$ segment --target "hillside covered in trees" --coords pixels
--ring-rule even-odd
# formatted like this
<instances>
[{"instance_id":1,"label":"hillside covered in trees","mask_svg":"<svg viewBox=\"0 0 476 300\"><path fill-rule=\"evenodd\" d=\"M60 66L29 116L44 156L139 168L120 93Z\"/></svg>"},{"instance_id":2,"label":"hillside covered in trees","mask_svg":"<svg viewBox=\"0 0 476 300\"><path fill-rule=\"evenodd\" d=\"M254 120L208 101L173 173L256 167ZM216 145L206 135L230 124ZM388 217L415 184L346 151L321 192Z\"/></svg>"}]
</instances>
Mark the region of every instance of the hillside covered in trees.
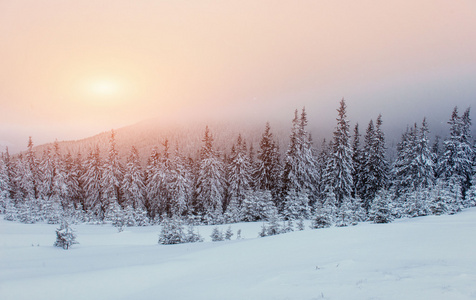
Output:
<instances>
[{"instance_id":1,"label":"hillside covered in trees","mask_svg":"<svg viewBox=\"0 0 476 300\"><path fill-rule=\"evenodd\" d=\"M170 218L179 219L190 224L217 224L263 220L293 220L312 219L314 228L351 225L368 220L378 223L390 222L395 218L420 216L432 214L452 214L476 204L475 144L471 134L470 108L460 114L456 106L448 122L450 136L430 142L428 125L425 119L407 128L398 144L394 161L388 161L381 114L367 124L364 131L357 123L352 129L346 115L346 102L342 100L337 111L336 125L331 140L323 140L317 148L307 128L308 118L305 109L296 111L292 120L291 133L287 141L277 140L269 123L266 123L258 144L247 142L240 133L223 150L216 147L213 133L206 127L201 137L201 150L192 155L186 142L166 141L155 146L147 157L141 157L136 147L132 147L126 156L119 154L114 130L110 134L106 152L101 153L99 145L93 145L85 152L72 153L60 148L59 143L46 147L42 153L36 153L31 137L26 152L11 157L8 152L2 153L0 161L0 210L5 219L31 223L44 221L55 224L66 218L76 222L111 222L117 226L140 226L159 223Z\"/></svg>"}]
</instances>

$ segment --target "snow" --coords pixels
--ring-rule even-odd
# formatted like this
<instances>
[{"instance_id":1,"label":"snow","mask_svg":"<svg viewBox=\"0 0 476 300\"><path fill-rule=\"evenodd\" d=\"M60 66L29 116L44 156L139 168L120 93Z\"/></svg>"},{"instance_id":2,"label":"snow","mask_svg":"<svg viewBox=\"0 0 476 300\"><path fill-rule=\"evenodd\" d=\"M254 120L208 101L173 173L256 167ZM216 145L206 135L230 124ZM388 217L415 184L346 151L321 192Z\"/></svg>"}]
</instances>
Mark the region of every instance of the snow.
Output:
<instances>
[{"instance_id":1,"label":"snow","mask_svg":"<svg viewBox=\"0 0 476 300\"><path fill-rule=\"evenodd\" d=\"M171 245L157 245L159 226L126 228L122 233L110 225L73 225L79 244L66 251L54 246L56 225L28 224L0 221L0 300L19 299L269 299L476 299L476 207L455 215L435 216L398 220L389 224L362 223L354 227L332 228L300 231L257 239L262 222L231 224L233 232L241 228L244 239L221 242L211 242L210 234L215 226L201 226L197 229L206 240L202 243ZM225 231L229 225L224 225L219 228Z\"/></svg>"}]
</instances>

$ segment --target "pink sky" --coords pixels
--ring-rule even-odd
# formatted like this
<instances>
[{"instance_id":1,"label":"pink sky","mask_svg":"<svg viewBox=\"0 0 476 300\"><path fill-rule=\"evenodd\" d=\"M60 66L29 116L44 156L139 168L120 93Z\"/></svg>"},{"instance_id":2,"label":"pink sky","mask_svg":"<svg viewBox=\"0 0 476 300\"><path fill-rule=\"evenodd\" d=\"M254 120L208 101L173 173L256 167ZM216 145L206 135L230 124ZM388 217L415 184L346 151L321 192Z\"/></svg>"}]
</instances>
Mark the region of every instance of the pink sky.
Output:
<instances>
[{"instance_id":1,"label":"pink sky","mask_svg":"<svg viewBox=\"0 0 476 300\"><path fill-rule=\"evenodd\" d=\"M350 113L364 121L381 112L391 120L393 111L404 115L412 109L410 123L435 110L436 122L441 115L447 116L454 105L466 106L476 102L476 1L402 0L374 1L205 1L55 0L2 0L0 6L0 144L23 148L30 134L40 143L61 139L76 139L114 128L124 126L152 117L184 115L201 115L205 118L218 113L243 118L252 112L265 122L268 118L291 118L294 108L307 106L311 120L333 121L339 98L347 98Z\"/></svg>"}]
</instances>

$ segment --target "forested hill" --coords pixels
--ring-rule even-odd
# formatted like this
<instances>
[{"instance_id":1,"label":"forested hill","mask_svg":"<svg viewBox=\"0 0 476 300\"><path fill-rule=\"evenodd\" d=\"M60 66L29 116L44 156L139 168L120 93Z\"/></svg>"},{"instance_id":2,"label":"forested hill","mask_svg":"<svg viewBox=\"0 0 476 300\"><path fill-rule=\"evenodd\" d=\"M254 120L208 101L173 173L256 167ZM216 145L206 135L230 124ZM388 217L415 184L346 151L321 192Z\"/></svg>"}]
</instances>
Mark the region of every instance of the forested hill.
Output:
<instances>
[{"instance_id":1,"label":"forested hill","mask_svg":"<svg viewBox=\"0 0 476 300\"><path fill-rule=\"evenodd\" d=\"M144 164L154 147L163 148L163 143L167 139L172 150L178 146L182 153L195 159L198 151L202 145L202 140L207 125L214 138L214 146L224 154L228 153L233 142L240 133L247 143L256 149L265 128L266 120L263 120L262 124L254 122L250 123L245 120L228 122L224 121L218 121L168 122L150 119L130 126L114 129L118 153L121 158L125 159L133 145L138 151ZM63 154L69 152L73 154L80 153L85 156L90 149L98 146L103 156L107 153L111 131L106 131L85 139L70 141L59 141L59 145ZM280 146L281 152L286 151L291 127L291 116L288 122L277 122L271 123L272 132ZM38 145L35 149L40 156L47 147L52 147L53 143ZM317 146L321 141L316 141Z\"/></svg>"}]
</instances>

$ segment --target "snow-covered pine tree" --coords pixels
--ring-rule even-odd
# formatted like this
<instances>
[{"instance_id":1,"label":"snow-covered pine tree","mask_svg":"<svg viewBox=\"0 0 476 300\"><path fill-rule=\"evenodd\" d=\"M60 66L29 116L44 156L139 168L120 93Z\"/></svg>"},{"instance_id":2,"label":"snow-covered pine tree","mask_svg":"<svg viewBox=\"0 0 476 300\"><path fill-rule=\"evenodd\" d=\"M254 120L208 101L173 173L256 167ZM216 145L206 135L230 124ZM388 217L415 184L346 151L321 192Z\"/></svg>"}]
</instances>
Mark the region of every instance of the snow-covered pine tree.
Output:
<instances>
[{"instance_id":1,"label":"snow-covered pine tree","mask_svg":"<svg viewBox=\"0 0 476 300\"><path fill-rule=\"evenodd\" d=\"M203 239L199 233L195 233L194 228L192 225L189 225L187 229L187 231L184 242L187 243L203 242Z\"/></svg>"},{"instance_id":2,"label":"snow-covered pine tree","mask_svg":"<svg viewBox=\"0 0 476 300\"><path fill-rule=\"evenodd\" d=\"M413 189L411 180L412 169L411 171L412 162L414 161L415 153L412 149L415 149L417 129L415 124L412 128L407 128L406 132L402 134L401 141L397 145L397 158L393 164L392 171L392 183L394 192L396 197L398 198L407 193L411 192Z\"/></svg>"},{"instance_id":3,"label":"snow-covered pine tree","mask_svg":"<svg viewBox=\"0 0 476 300\"><path fill-rule=\"evenodd\" d=\"M262 135L259 146L256 159L256 167L253 176L256 189L272 191L270 192L276 196L279 187L281 170L279 150L278 144L273 138L269 122L266 122L265 130Z\"/></svg>"},{"instance_id":4,"label":"snow-covered pine tree","mask_svg":"<svg viewBox=\"0 0 476 300\"><path fill-rule=\"evenodd\" d=\"M268 216L273 214L278 211L272 199L271 191L267 190L258 190L256 191L249 191L244 199L241 211L243 220L252 222L267 219Z\"/></svg>"},{"instance_id":5,"label":"snow-covered pine tree","mask_svg":"<svg viewBox=\"0 0 476 300\"><path fill-rule=\"evenodd\" d=\"M280 234L282 233L282 226L278 223L280 223L281 219L277 211L278 210L275 210L270 212L270 213L267 217L268 222L267 223L263 223L262 230L259 234L260 237L262 237Z\"/></svg>"},{"instance_id":6,"label":"snow-covered pine tree","mask_svg":"<svg viewBox=\"0 0 476 300\"><path fill-rule=\"evenodd\" d=\"M298 116L298 110L295 111L295 116L292 122L292 129L289 147L285 157L285 161L282 176L282 186L281 203L277 203L280 210L284 209L288 194L289 193L299 192L306 193L308 198L316 193L316 184L318 175L316 169L317 164L312 147L312 142L309 135L306 130L307 122L307 115L304 108L303 109L300 116Z\"/></svg>"},{"instance_id":7,"label":"snow-covered pine tree","mask_svg":"<svg viewBox=\"0 0 476 300\"><path fill-rule=\"evenodd\" d=\"M345 197L344 199L343 197L340 207L336 209L336 215L335 222L336 226L341 227L343 227L348 226L354 224L355 226L355 218L354 213L352 210L352 201L350 197Z\"/></svg>"},{"instance_id":8,"label":"snow-covered pine tree","mask_svg":"<svg viewBox=\"0 0 476 300\"><path fill-rule=\"evenodd\" d=\"M1 153L0 158L0 214L4 214L6 211L7 206L10 202L10 194L11 188L9 174L6 160L5 156L7 156L3 153Z\"/></svg>"},{"instance_id":9,"label":"snow-covered pine tree","mask_svg":"<svg viewBox=\"0 0 476 300\"><path fill-rule=\"evenodd\" d=\"M393 207L391 202L391 198L388 193L388 192L384 190L380 190L380 191L373 200L369 214L369 219L375 223L389 223L393 221Z\"/></svg>"},{"instance_id":10,"label":"snow-covered pine tree","mask_svg":"<svg viewBox=\"0 0 476 300\"><path fill-rule=\"evenodd\" d=\"M220 241L224 241L224 237L223 233L218 227L214 227L210 236L212 241L215 242Z\"/></svg>"},{"instance_id":11,"label":"snow-covered pine tree","mask_svg":"<svg viewBox=\"0 0 476 300\"><path fill-rule=\"evenodd\" d=\"M99 147L97 145L94 150L90 149L88 156L84 162L84 166L83 167L85 171L81 178L81 182L83 183L84 195L84 207L87 213L88 212L90 217L96 218L103 221L105 214L104 216L107 207L102 203L102 193L101 178L103 173L102 170L102 163L100 157Z\"/></svg>"},{"instance_id":12,"label":"snow-covered pine tree","mask_svg":"<svg viewBox=\"0 0 476 300\"><path fill-rule=\"evenodd\" d=\"M193 185L193 180L192 175L186 160L183 156L179 151L178 146L175 151L175 154L172 160L172 168L171 173L172 177L170 183L170 189L172 202L171 205L171 214L181 216L187 213L191 208Z\"/></svg>"},{"instance_id":13,"label":"snow-covered pine tree","mask_svg":"<svg viewBox=\"0 0 476 300\"><path fill-rule=\"evenodd\" d=\"M58 142L56 140L52 149L48 147L45 152L39 166L41 183L39 189L40 198L44 204L44 209L45 219L51 224L56 224L60 222L60 219L63 214L63 208L67 206L67 198L69 193L67 184L66 183L66 172L63 159L61 155Z\"/></svg>"},{"instance_id":14,"label":"snow-covered pine tree","mask_svg":"<svg viewBox=\"0 0 476 300\"><path fill-rule=\"evenodd\" d=\"M337 210L336 204L337 202L335 195L332 189L332 187L328 187L328 189L326 192L326 196L324 202L316 207L310 228L312 229L316 229L330 227L334 222Z\"/></svg>"},{"instance_id":15,"label":"snow-covered pine tree","mask_svg":"<svg viewBox=\"0 0 476 300\"><path fill-rule=\"evenodd\" d=\"M425 216L430 214L429 203L430 205L430 192L428 188L418 188L412 192L406 194L406 200L404 204L404 215L410 217L414 217Z\"/></svg>"},{"instance_id":16,"label":"snow-covered pine tree","mask_svg":"<svg viewBox=\"0 0 476 300\"><path fill-rule=\"evenodd\" d=\"M326 199L326 195L327 187L331 185L330 171L331 171L329 162L330 160L330 145L326 144L326 139L323 139L321 146L321 148L316 160L317 179L316 190L316 198L320 201L321 205Z\"/></svg>"},{"instance_id":17,"label":"snow-covered pine tree","mask_svg":"<svg viewBox=\"0 0 476 300\"><path fill-rule=\"evenodd\" d=\"M123 198L123 203L124 207L130 206L135 209L144 209L145 195L145 187L141 168L139 155L137 149L133 146L132 146L125 168L123 181L121 186Z\"/></svg>"},{"instance_id":18,"label":"snow-covered pine tree","mask_svg":"<svg viewBox=\"0 0 476 300\"><path fill-rule=\"evenodd\" d=\"M427 121L426 123L426 118L424 118L421 126L416 145L416 149L413 150L416 152L416 164L415 162L416 169L414 173L415 175L412 180L415 188L421 188L425 189L431 187L434 183L435 178L434 177L434 157L432 153L430 148L428 135L429 131Z\"/></svg>"},{"instance_id":19,"label":"snow-covered pine tree","mask_svg":"<svg viewBox=\"0 0 476 300\"><path fill-rule=\"evenodd\" d=\"M64 158L65 182L67 191L66 199L67 207L71 210L77 210L81 206L82 208L84 199L82 192L82 189L80 183L80 177L82 173L81 162L81 157L79 153L79 161L75 161L69 151ZM74 221L79 221L78 219Z\"/></svg>"},{"instance_id":20,"label":"snow-covered pine tree","mask_svg":"<svg viewBox=\"0 0 476 300\"><path fill-rule=\"evenodd\" d=\"M310 214L310 210L308 194L301 191L291 190L287 193L283 211L283 216L288 220L303 218L309 218Z\"/></svg>"},{"instance_id":21,"label":"snow-covered pine tree","mask_svg":"<svg viewBox=\"0 0 476 300\"><path fill-rule=\"evenodd\" d=\"M461 118L458 114L457 106L455 107L449 122L450 128L450 135L444 142L444 149L439 162L438 171L441 177L447 180L453 177L457 179L461 187L462 195L463 199L470 186L470 183L473 171L473 163L474 151L471 144L470 137L470 133L471 121L469 115L469 107L465 112Z\"/></svg>"},{"instance_id":22,"label":"snow-covered pine tree","mask_svg":"<svg viewBox=\"0 0 476 300\"><path fill-rule=\"evenodd\" d=\"M226 223L234 223L239 222L245 219L246 220L244 217L244 209L245 203L250 199L249 194L248 192L241 204L240 205L240 201L234 196L232 196L230 201L229 202L225 211L224 217Z\"/></svg>"},{"instance_id":23,"label":"snow-covered pine tree","mask_svg":"<svg viewBox=\"0 0 476 300\"><path fill-rule=\"evenodd\" d=\"M110 202L110 203L106 210L105 220L110 221L113 226L118 228L119 232L123 231L123 227L125 226L125 215L123 210L121 206L116 202Z\"/></svg>"},{"instance_id":24,"label":"snow-covered pine tree","mask_svg":"<svg viewBox=\"0 0 476 300\"><path fill-rule=\"evenodd\" d=\"M229 226L226 231L224 235L225 240L231 240L231 237L234 235L232 230L231 227L232 226Z\"/></svg>"},{"instance_id":25,"label":"snow-covered pine tree","mask_svg":"<svg viewBox=\"0 0 476 300\"><path fill-rule=\"evenodd\" d=\"M364 171L363 156L362 150L360 146L360 138L361 134L359 132L359 127L358 122L354 128L354 132L352 140L352 154L353 170L352 177L354 186L351 195L354 198L360 197L360 193L363 189L361 176Z\"/></svg>"},{"instance_id":26,"label":"snow-covered pine tree","mask_svg":"<svg viewBox=\"0 0 476 300\"><path fill-rule=\"evenodd\" d=\"M104 206L108 207L110 205L114 203L122 204L122 200L121 185L123 183L124 171L121 163L119 157L116 147L115 132L111 130L111 135L109 141L109 148L108 155L105 161L102 169L101 184L102 192L101 194L102 198L101 200Z\"/></svg>"},{"instance_id":27,"label":"snow-covered pine tree","mask_svg":"<svg viewBox=\"0 0 476 300\"><path fill-rule=\"evenodd\" d=\"M448 205L451 201L451 197L448 189L446 181L442 180L443 179L438 179L431 190L430 203L429 201L428 207L431 214L436 215L442 215L448 213Z\"/></svg>"},{"instance_id":28,"label":"snow-covered pine tree","mask_svg":"<svg viewBox=\"0 0 476 300\"><path fill-rule=\"evenodd\" d=\"M184 228L182 220L176 216L171 217L173 218L169 218L165 217L161 222L162 227L159 235L159 239L158 243L166 245L171 244L178 244L187 242L187 237L184 232Z\"/></svg>"},{"instance_id":29,"label":"snow-covered pine tree","mask_svg":"<svg viewBox=\"0 0 476 300\"><path fill-rule=\"evenodd\" d=\"M60 247L66 250L67 250L73 245L78 243L76 240L76 234L75 234L73 229L69 226L69 224L66 220L62 220L61 225L56 231L56 240L54 244L55 247Z\"/></svg>"},{"instance_id":30,"label":"snow-covered pine tree","mask_svg":"<svg viewBox=\"0 0 476 300\"><path fill-rule=\"evenodd\" d=\"M240 133L237 139L236 143L233 147L229 159L229 163L227 167L228 177L228 194L236 203L240 208L247 192L251 189L252 175L252 167L249 156L247 152L246 142L242 138Z\"/></svg>"},{"instance_id":31,"label":"snow-covered pine tree","mask_svg":"<svg viewBox=\"0 0 476 300\"><path fill-rule=\"evenodd\" d=\"M330 181L329 183L333 188L334 193L339 207L342 203L345 197L350 197L353 189L353 181L352 177L353 171L352 150L350 142L349 122L346 118L346 106L345 101L343 98L340 102L340 106L337 110L338 114L336 128L334 132L331 154L329 163L330 165L330 175L329 173Z\"/></svg>"},{"instance_id":32,"label":"snow-covered pine tree","mask_svg":"<svg viewBox=\"0 0 476 300\"><path fill-rule=\"evenodd\" d=\"M28 149L25 155L19 157L15 179L17 190L15 194L16 205L19 210L19 220L24 223L34 223L40 220L40 209L38 201L39 191L38 185L39 179L38 162L33 147L33 143L30 136L28 144Z\"/></svg>"},{"instance_id":33,"label":"snow-covered pine tree","mask_svg":"<svg viewBox=\"0 0 476 300\"><path fill-rule=\"evenodd\" d=\"M386 152L384 134L381 128L382 122L382 118L380 114L377 119L375 128L374 128L372 119L370 122L366 132L364 149L363 154L363 168L361 173L362 189L360 193L364 208L368 211L374 198L378 191L387 187L389 182L389 167L385 157L385 150Z\"/></svg>"},{"instance_id":34,"label":"snow-covered pine tree","mask_svg":"<svg viewBox=\"0 0 476 300\"><path fill-rule=\"evenodd\" d=\"M152 221L160 216L159 207L159 191L157 188L156 180L159 172L160 157L159 152L157 147L154 147L148 160L145 174L146 196L146 200L145 204Z\"/></svg>"},{"instance_id":35,"label":"snow-covered pine tree","mask_svg":"<svg viewBox=\"0 0 476 300\"><path fill-rule=\"evenodd\" d=\"M217 152L213 147L213 138L211 135L207 125L203 140L203 145L200 152L200 158L198 172L196 194L196 210L204 214L204 221L211 224L216 223L221 223L223 215L223 205L225 188L224 171L223 161L222 163Z\"/></svg>"}]
</instances>

